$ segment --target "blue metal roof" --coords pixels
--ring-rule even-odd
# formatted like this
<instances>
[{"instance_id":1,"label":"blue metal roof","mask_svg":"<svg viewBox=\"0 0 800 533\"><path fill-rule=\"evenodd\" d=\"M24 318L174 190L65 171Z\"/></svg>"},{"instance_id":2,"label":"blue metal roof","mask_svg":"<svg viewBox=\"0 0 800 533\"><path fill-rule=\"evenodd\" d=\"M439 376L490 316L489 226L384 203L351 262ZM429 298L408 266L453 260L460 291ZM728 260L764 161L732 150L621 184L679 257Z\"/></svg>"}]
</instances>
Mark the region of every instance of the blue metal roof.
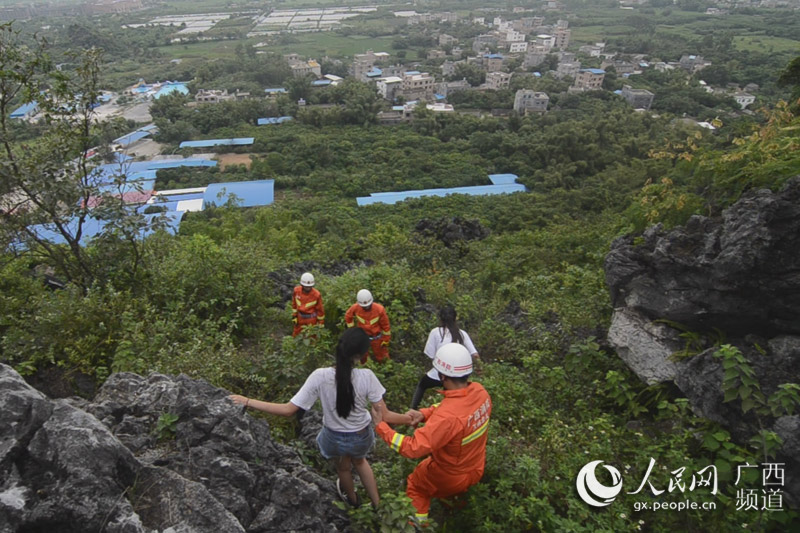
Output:
<instances>
[{"instance_id":1,"label":"blue metal roof","mask_svg":"<svg viewBox=\"0 0 800 533\"><path fill-rule=\"evenodd\" d=\"M80 243L84 245L103 231L109 221L96 219L90 217L85 220L82 229L82 235ZM66 244L66 241L60 233L56 230L54 225L50 224L44 224L29 227L36 233L39 238L55 244ZM183 212L168 211L164 213L148 214L144 216L148 223L153 221L154 217L163 216L163 220L166 224L166 230L174 234L178 230ZM66 223L66 227L74 234L77 230L78 224L78 218L74 218ZM139 238L143 238L155 232L154 228L148 228L139 234Z\"/></svg>"},{"instance_id":2,"label":"blue metal roof","mask_svg":"<svg viewBox=\"0 0 800 533\"><path fill-rule=\"evenodd\" d=\"M102 184L111 182L114 176L125 174L130 177L143 172L167 168L175 168L185 166L190 166L194 167L198 166L211 167L216 166L218 162L208 159L187 158L183 159L177 159L154 161L128 162L100 165L92 171L91 178L98 184Z\"/></svg>"},{"instance_id":3,"label":"blue metal roof","mask_svg":"<svg viewBox=\"0 0 800 533\"><path fill-rule=\"evenodd\" d=\"M112 157L115 161L117 164L124 163L133 159L133 157L127 155L121 152L114 152L112 156Z\"/></svg>"},{"instance_id":4,"label":"blue metal roof","mask_svg":"<svg viewBox=\"0 0 800 533\"><path fill-rule=\"evenodd\" d=\"M436 93L434 96L436 100L442 100L446 99L446 96Z\"/></svg>"},{"instance_id":5,"label":"blue metal roof","mask_svg":"<svg viewBox=\"0 0 800 533\"><path fill-rule=\"evenodd\" d=\"M233 138L229 139L216 139L193 141L185 141L179 144L179 148L186 148L209 147L222 145L227 146L231 146L250 145L254 143L254 138Z\"/></svg>"},{"instance_id":6,"label":"blue metal roof","mask_svg":"<svg viewBox=\"0 0 800 533\"><path fill-rule=\"evenodd\" d=\"M367 78L368 77L373 77L382 76L382 70L374 67L373 69L366 73Z\"/></svg>"},{"instance_id":7,"label":"blue metal roof","mask_svg":"<svg viewBox=\"0 0 800 533\"><path fill-rule=\"evenodd\" d=\"M189 200L203 200L203 192L198 192L196 193L177 194L169 195L158 195L158 194L151 199L151 203L141 205L137 208L137 212L144 213L148 207L155 207L166 208L166 212L174 211L178 211L178 206L179 202Z\"/></svg>"},{"instance_id":8,"label":"blue metal roof","mask_svg":"<svg viewBox=\"0 0 800 533\"><path fill-rule=\"evenodd\" d=\"M312 84L310 85L319 87L322 86L327 86L332 84L331 80L323 79L325 80L315 80L310 83Z\"/></svg>"},{"instance_id":9,"label":"blue metal roof","mask_svg":"<svg viewBox=\"0 0 800 533\"><path fill-rule=\"evenodd\" d=\"M377 203L393 204L411 198L417 198L429 196L443 197L451 194L486 195L503 194L517 192L523 192L527 190L524 185L516 183L517 175L513 174L493 174L488 176L493 185L472 186L449 188L444 188L417 190L373 193L368 197L357 197L357 205L362 206Z\"/></svg>"},{"instance_id":10,"label":"blue metal roof","mask_svg":"<svg viewBox=\"0 0 800 533\"><path fill-rule=\"evenodd\" d=\"M518 176L514 174L506 173L508 174L491 174L488 176L493 185L504 185L516 183Z\"/></svg>"},{"instance_id":11,"label":"blue metal roof","mask_svg":"<svg viewBox=\"0 0 800 533\"><path fill-rule=\"evenodd\" d=\"M293 120L293 117L289 116L282 116L280 117L261 118L257 119L257 125L270 125L279 124Z\"/></svg>"},{"instance_id":12,"label":"blue metal roof","mask_svg":"<svg viewBox=\"0 0 800 533\"><path fill-rule=\"evenodd\" d=\"M154 190L155 183L156 179L155 176L149 178L143 175L132 179L129 176L125 183L119 186L115 184L108 184L100 186L98 190L101 193L108 193L115 194L119 193L124 194L140 190L143 191L150 191Z\"/></svg>"},{"instance_id":13,"label":"blue metal roof","mask_svg":"<svg viewBox=\"0 0 800 533\"><path fill-rule=\"evenodd\" d=\"M500 54L488 54L483 57L490 59L503 59L503 56Z\"/></svg>"},{"instance_id":14,"label":"blue metal roof","mask_svg":"<svg viewBox=\"0 0 800 533\"><path fill-rule=\"evenodd\" d=\"M405 74L408 75L418 75L422 73L419 71L414 70L412 71L405 71Z\"/></svg>"},{"instance_id":15,"label":"blue metal roof","mask_svg":"<svg viewBox=\"0 0 800 533\"><path fill-rule=\"evenodd\" d=\"M207 188L203 196L203 208L213 205L224 205L227 201L229 197L234 196L237 200L236 205L240 207L251 207L269 205L273 203L274 199L274 180L261 180L257 181L235 182L229 182L210 184Z\"/></svg>"},{"instance_id":16,"label":"blue metal roof","mask_svg":"<svg viewBox=\"0 0 800 533\"><path fill-rule=\"evenodd\" d=\"M488 195L503 194L526 191L525 185L520 184L511 184L507 185L492 185L443 189L432 189L391 193L375 193L368 197L361 197L357 198L357 204L360 206L378 203L393 204L411 198L415 198L431 196L443 197L452 194L481 195Z\"/></svg>"},{"instance_id":17,"label":"blue metal roof","mask_svg":"<svg viewBox=\"0 0 800 533\"><path fill-rule=\"evenodd\" d=\"M198 192L196 193L177 194L167 195L157 195L153 203L156 204L171 202L176 202L185 200L189 200L202 199L205 194L202 192Z\"/></svg>"},{"instance_id":18,"label":"blue metal roof","mask_svg":"<svg viewBox=\"0 0 800 533\"><path fill-rule=\"evenodd\" d=\"M605 71L602 69L592 68L588 68L586 69L581 69L581 72L589 72L595 74L605 74Z\"/></svg>"},{"instance_id":19,"label":"blue metal roof","mask_svg":"<svg viewBox=\"0 0 800 533\"><path fill-rule=\"evenodd\" d=\"M119 144L126 147L150 135L152 132L148 131L137 130L133 132L111 141L115 144Z\"/></svg>"},{"instance_id":20,"label":"blue metal roof","mask_svg":"<svg viewBox=\"0 0 800 533\"><path fill-rule=\"evenodd\" d=\"M27 114L32 111L36 110L38 107L38 103L34 101L35 102L30 102L22 105L15 110L10 114L10 118L23 118Z\"/></svg>"}]
</instances>

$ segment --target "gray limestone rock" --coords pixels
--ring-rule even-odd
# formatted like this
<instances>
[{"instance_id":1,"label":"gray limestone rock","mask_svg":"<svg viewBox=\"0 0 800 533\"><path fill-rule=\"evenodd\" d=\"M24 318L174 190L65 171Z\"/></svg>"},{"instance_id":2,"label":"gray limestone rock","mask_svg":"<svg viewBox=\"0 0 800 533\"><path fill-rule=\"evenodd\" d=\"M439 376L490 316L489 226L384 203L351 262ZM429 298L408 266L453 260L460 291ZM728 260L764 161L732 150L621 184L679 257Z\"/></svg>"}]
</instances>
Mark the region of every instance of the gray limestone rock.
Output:
<instances>
[{"instance_id":1,"label":"gray limestone rock","mask_svg":"<svg viewBox=\"0 0 800 533\"><path fill-rule=\"evenodd\" d=\"M715 342L735 345L747 359L763 392L768 398L784 383L800 383L800 276L800 177L793 178L782 191L754 190L724 212L720 219L693 216L686 225L666 232L660 225L649 228L641 237L627 236L615 240L605 262L606 279L615 311L607 338L632 370L646 383L673 381L688 398L695 413L726 426L737 440L745 442L763 427L774 430L784 441L780 457L795 471L800 471L800 427L795 416L774 418L763 413L758 421L752 411L744 415L739 401L723 402L721 361L713 357ZM694 334L692 350L700 353L676 362L668 357L683 348ZM800 501L800 482L786 489L790 498Z\"/></svg>"},{"instance_id":2,"label":"gray limestone rock","mask_svg":"<svg viewBox=\"0 0 800 533\"><path fill-rule=\"evenodd\" d=\"M349 531L347 515L334 506L334 484L305 467L295 450L272 441L267 422L249 416L227 399L227 392L184 376L172 377L155 374L145 377L127 373L112 375L91 403L84 400L51 400L31 387L11 367L0 366L0 532L46 530L65 532L102 531L118 533L183 532L199 533L305 531Z\"/></svg>"}]
</instances>

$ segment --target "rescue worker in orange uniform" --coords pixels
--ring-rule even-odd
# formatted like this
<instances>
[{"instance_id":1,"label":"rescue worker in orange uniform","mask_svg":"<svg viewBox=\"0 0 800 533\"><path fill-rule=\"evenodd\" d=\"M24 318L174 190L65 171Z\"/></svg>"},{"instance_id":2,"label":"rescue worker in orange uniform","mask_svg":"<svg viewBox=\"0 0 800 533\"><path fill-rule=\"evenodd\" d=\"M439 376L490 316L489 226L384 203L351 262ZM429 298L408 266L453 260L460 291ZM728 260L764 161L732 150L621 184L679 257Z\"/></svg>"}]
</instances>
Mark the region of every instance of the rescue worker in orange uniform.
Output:
<instances>
[{"instance_id":1,"label":"rescue worker in orange uniform","mask_svg":"<svg viewBox=\"0 0 800 533\"><path fill-rule=\"evenodd\" d=\"M414 425L423 421L425 425L415 431L412 436L406 436L393 430L382 418L382 412L373 407L372 414L378 435L402 456L413 459L428 455L407 478L407 492L417 512L416 520L421 523L426 522L432 498L447 498L464 492L481 479L484 471L488 427L492 406L491 399L481 384L467 381L473 369L472 355L462 344L450 343L439 347L432 363L437 370L444 389L442 402L420 411L409 410Z\"/></svg>"},{"instance_id":2,"label":"rescue worker in orange uniform","mask_svg":"<svg viewBox=\"0 0 800 533\"><path fill-rule=\"evenodd\" d=\"M292 335L295 337L306 327L315 325L324 326L324 310L322 298L320 292L314 288L315 282L314 276L310 273L306 272L300 277L300 285L294 288L292 298L292 319L294 326Z\"/></svg>"},{"instance_id":3,"label":"rescue worker in orange uniform","mask_svg":"<svg viewBox=\"0 0 800 533\"><path fill-rule=\"evenodd\" d=\"M389 320L384 307L380 304L374 303L372 293L366 289L361 289L357 294L357 303L353 304L345 313L345 321L348 328L356 326L364 330L370 338L373 356L376 361L381 362L390 359L388 348L391 337ZM360 362L366 363L368 357L366 353Z\"/></svg>"}]
</instances>

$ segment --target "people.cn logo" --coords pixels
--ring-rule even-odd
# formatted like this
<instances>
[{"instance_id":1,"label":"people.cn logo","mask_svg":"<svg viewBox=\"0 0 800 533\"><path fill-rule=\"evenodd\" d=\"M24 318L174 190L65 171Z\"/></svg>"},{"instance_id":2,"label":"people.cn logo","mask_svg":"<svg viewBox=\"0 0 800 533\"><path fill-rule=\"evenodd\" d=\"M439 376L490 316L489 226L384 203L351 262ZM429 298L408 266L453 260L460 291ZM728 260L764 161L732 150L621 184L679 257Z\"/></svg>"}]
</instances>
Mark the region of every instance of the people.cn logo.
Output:
<instances>
[{"instance_id":1,"label":"people.cn logo","mask_svg":"<svg viewBox=\"0 0 800 533\"><path fill-rule=\"evenodd\" d=\"M580 471L577 476L576 485L579 496L587 503L593 506L602 507L610 505L622 489L622 478L620 473L615 467L608 465L603 465L606 470L611 474L613 484L609 487L602 484L597 480L596 473L596 468L604 461L596 460L585 465Z\"/></svg>"}]
</instances>

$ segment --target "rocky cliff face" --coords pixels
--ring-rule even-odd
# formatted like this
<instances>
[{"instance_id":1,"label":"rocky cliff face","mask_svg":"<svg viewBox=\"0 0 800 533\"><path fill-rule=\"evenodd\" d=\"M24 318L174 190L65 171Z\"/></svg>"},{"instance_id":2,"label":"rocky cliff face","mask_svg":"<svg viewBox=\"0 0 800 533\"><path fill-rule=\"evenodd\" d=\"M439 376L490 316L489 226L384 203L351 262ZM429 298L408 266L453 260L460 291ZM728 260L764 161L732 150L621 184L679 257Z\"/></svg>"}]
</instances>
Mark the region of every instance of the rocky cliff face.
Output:
<instances>
[{"instance_id":1,"label":"rocky cliff face","mask_svg":"<svg viewBox=\"0 0 800 533\"><path fill-rule=\"evenodd\" d=\"M0 366L0 533L54 531L62 533L97 531L116 533L184 532L203 533L303 531L348 531L348 519L333 504L334 484L306 468L294 450L271 441L268 423L248 416L226 399L227 392L183 376L174 378L155 374L147 378L131 374L112 375L92 403L81 400L51 400L31 387L9 366ZM165 413L178 417L158 435L158 422Z\"/></svg>"},{"instance_id":2,"label":"rocky cliff face","mask_svg":"<svg viewBox=\"0 0 800 533\"><path fill-rule=\"evenodd\" d=\"M777 194L767 190L754 191L729 208L719 220L695 216L683 227L666 232L659 226L652 227L640 237L628 236L615 240L605 262L606 277L615 309L608 337L626 363L648 384L673 381L689 399L696 413L728 427L736 439L745 440L758 431L754 416L743 416L739 401L723 403L721 363L711 355L716 349L708 341L704 346L697 334L707 334L705 338L738 346L753 367L763 393L769 397L782 383L800 383L800 211L800 180L798 176ZM782 457L788 461L787 471L800 471L800 417L793 415L763 421L784 439ZM672 354L687 347L699 354L678 361L670 358ZM800 500L800 480L795 479L790 492Z\"/></svg>"}]
</instances>

